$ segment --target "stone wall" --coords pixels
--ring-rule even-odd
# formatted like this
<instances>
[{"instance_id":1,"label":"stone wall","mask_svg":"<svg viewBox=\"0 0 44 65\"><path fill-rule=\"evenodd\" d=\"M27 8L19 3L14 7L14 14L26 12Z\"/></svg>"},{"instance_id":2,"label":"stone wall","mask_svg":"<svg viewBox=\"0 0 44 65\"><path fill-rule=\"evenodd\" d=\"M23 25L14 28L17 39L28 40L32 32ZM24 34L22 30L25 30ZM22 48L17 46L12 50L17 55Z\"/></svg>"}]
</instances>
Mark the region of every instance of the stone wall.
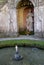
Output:
<instances>
[{"instance_id":1,"label":"stone wall","mask_svg":"<svg viewBox=\"0 0 44 65\"><path fill-rule=\"evenodd\" d=\"M44 2L42 2L38 3L39 4L35 7L34 8L34 29L35 35L40 37L44 37L44 3L43 5Z\"/></svg>"},{"instance_id":2,"label":"stone wall","mask_svg":"<svg viewBox=\"0 0 44 65\"><path fill-rule=\"evenodd\" d=\"M17 4L18 4L20 0L8 0L8 3L3 6L0 10L0 34L2 32L7 34L8 35L12 36L17 35L18 31L18 26L17 22L18 24L17 17L17 8L16 10ZM42 37L44 37L44 0L29 0L33 3L34 7L34 31L35 35Z\"/></svg>"},{"instance_id":3,"label":"stone wall","mask_svg":"<svg viewBox=\"0 0 44 65\"><path fill-rule=\"evenodd\" d=\"M1 8L0 13L0 33L4 33L8 35L13 36L15 35L16 36L18 31L17 18L16 9L15 8L13 9L9 8L8 5L9 4L6 4Z\"/></svg>"},{"instance_id":4,"label":"stone wall","mask_svg":"<svg viewBox=\"0 0 44 65\"><path fill-rule=\"evenodd\" d=\"M39 37L44 37L44 0L32 0L32 2L34 6L34 34Z\"/></svg>"}]
</instances>

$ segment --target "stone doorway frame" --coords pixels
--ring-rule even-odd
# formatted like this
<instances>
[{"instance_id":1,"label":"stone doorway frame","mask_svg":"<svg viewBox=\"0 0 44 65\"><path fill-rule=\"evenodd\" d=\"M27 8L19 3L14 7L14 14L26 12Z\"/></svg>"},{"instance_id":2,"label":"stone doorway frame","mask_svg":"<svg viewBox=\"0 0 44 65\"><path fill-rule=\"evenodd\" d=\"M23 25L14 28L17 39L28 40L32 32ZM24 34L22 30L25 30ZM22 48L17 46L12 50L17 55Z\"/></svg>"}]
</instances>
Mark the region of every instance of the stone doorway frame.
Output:
<instances>
[{"instance_id":1,"label":"stone doorway frame","mask_svg":"<svg viewBox=\"0 0 44 65\"><path fill-rule=\"evenodd\" d=\"M33 34L34 34L34 6L33 3L30 0L29 2L31 3L30 6L26 6L30 8L30 6L33 6ZM16 8L19 9L19 8L22 8L22 4L19 4L21 1L19 1ZM18 19L18 16L17 16ZM21 7L20 6L21 5ZM24 35L26 35L24 34ZM31 4L32 4L32 5ZM25 5L24 5L25 6Z\"/></svg>"}]
</instances>

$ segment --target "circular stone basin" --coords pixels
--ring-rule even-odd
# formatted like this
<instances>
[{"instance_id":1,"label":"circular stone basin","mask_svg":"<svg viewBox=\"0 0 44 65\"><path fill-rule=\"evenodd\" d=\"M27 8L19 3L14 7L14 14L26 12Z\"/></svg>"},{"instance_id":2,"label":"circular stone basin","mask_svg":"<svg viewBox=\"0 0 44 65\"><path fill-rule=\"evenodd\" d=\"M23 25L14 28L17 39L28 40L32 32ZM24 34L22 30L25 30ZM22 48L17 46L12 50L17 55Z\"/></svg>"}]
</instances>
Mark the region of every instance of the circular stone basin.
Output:
<instances>
[{"instance_id":1,"label":"circular stone basin","mask_svg":"<svg viewBox=\"0 0 44 65\"><path fill-rule=\"evenodd\" d=\"M12 48L6 48L0 49L0 65L44 65L44 50L42 50L35 48L23 47L19 47L19 53L23 56L23 60L18 61L12 60L13 57L15 53L15 47L10 47Z\"/></svg>"}]
</instances>

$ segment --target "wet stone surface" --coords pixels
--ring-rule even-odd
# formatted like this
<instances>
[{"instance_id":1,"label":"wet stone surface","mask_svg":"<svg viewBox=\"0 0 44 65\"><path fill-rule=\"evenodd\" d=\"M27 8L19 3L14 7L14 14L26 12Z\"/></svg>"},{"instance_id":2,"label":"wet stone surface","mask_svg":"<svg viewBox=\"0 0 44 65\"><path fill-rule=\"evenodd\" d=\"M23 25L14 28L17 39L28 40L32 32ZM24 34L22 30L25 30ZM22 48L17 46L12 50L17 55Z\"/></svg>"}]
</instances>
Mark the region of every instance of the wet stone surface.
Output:
<instances>
[{"instance_id":1,"label":"wet stone surface","mask_svg":"<svg viewBox=\"0 0 44 65\"><path fill-rule=\"evenodd\" d=\"M18 61L12 60L13 57L15 53L15 48L13 47L9 48L6 48L0 49L0 65L44 65L44 50L42 50L35 48L30 48L28 47L29 48L25 47L19 47L19 53L23 56L23 60Z\"/></svg>"}]
</instances>

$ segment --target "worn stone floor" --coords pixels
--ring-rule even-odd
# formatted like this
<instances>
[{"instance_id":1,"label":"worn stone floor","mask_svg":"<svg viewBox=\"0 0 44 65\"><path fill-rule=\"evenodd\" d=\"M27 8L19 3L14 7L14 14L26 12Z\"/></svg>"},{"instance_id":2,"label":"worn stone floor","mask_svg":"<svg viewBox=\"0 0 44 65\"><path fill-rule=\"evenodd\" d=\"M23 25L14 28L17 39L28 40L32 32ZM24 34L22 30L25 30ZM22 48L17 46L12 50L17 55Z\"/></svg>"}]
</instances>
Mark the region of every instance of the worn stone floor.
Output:
<instances>
[{"instance_id":1,"label":"worn stone floor","mask_svg":"<svg viewBox=\"0 0 44 65\"><path fill-rule=\"evenodd\" d=\"M20 35L20 36L13 38L14 37L10 38L0 38L0 41L7 40L17 40L24 39L35 40L43 40L44 42L44 38L37 37L33 35Z\"/></svg>"}]
</instances>

